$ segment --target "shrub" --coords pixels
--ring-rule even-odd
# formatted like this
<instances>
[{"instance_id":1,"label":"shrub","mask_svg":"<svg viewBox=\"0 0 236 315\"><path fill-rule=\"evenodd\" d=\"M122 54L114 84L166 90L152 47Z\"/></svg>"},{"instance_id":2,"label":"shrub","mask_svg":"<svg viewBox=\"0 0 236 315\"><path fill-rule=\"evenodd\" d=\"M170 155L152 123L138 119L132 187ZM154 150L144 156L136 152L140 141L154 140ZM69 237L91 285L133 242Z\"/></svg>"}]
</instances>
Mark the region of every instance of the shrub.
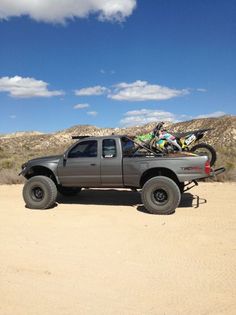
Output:
<instances>
[{"instance_id":1,"label":"shrub","mask_svg":"<svg viewBox=\"0 0 236 315\"><path fill-rule=\"evenodd\" d=\"M12 159L3 159L0 163L0 169L12 169L14 166L14 160Z\"/></svg>"},{"instance_id":2,"label":"shrub","mask_svg":"<svg viewBox=\"0 0 236 315\"><path fill-rule=\"evenodd\" d=\"M25 181L24 177L20 176L18 176L17 172L13 170L1 170L0 173L0 184L20 184L25 182Z\"/></svg>"}]
</instances>

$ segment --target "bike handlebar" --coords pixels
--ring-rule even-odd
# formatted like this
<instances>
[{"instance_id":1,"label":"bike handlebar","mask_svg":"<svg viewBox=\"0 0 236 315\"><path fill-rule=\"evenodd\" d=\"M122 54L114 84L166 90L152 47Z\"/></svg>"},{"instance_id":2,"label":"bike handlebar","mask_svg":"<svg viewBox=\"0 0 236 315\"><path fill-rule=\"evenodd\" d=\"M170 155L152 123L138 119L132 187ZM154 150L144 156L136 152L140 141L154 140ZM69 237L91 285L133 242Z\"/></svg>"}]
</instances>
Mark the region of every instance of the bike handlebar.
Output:
<instances>
[{"instance_id":1,"label":"bike handlebar","mask_svg":"<svg viewBox=\"0 0 236 315\"><path fill-rule=\"evenodd\" d=\"M155 136L157 132L160 131L164 124L164 122L160 122L160 124L159 122L153 130L153 134L154 132Z\"/></svg>"}]
</instances>

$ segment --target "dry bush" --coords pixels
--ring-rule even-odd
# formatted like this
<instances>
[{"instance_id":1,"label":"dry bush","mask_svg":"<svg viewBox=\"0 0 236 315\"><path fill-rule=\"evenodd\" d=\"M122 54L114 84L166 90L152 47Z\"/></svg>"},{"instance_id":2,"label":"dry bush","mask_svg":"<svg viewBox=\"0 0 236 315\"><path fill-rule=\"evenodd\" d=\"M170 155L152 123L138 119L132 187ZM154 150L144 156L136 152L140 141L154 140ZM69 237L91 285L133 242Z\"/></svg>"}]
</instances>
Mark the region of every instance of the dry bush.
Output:
<instances>
[{"instance_id":1,"label":"dry bush","mask_svg":"<svg viewBox=\"0 0 236 315\"><path fill-rule=\"evenodd\" d=\"M7 169L11 169L13 168L15 163L14 159L10 158L5 158L7 159L1 159L0 162L0 170Z\"/></svg>"},{"instance_id":2,"label":"dry bush","mask_svg":"<svg viewBox=\"0 0 236 315\"><path fill-rule=\"evenodd\" d=\"M215 178L215 181L220 182L236 182L236 171L235 169L229 170L228 171L226 167L226 170L224 173L223 173L219 175Z\"/></svg>"},{"instance_id":3,"label":"dry bush","mask_svg":"<svg viewBox=\"0 0 236 315\"><path fill-rule=\"evenodd\" d=\"M15 171L11 169L12 170L7 170L5 169L0 171L0 184L9 184L7 185L16 184L21 184L25 182L25 181L24 177L20 176L17 175L19 174Z\"/></svg>"},{"instance_id":4,"label":"dry bush","mask_svg":"<svg viewBox=\"0 0 236 315\"><path fill-rule=\"evenodd\" d=\"M217 176L218 177L214 180L221 182L230 181L236 181L236 148L234 147L222 147L216 146L217 156L217 160L216 164L214 168L223 167L221 166L225 167L226 171L223 173Z\"/></svg>"}]
</instances>

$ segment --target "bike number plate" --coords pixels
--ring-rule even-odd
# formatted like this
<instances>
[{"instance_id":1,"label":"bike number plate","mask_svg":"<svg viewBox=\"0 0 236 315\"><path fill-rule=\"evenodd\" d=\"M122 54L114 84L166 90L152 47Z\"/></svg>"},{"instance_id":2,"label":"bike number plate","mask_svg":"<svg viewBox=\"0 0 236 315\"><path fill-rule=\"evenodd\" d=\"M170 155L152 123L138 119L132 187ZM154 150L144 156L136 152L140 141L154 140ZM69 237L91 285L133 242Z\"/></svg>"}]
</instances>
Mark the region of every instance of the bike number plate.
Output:
<instances>
[{"instance_id":1,"label":"bike number plate","mask_svg":"<svg viewBox=\"0 0 236 315\"><path fill-rule=\"evenodd\" d=\"M188 145L192 143L196 138L196 137L194 134L192 135L185 140L186 145Z\"/></svg>"}]
</instances>

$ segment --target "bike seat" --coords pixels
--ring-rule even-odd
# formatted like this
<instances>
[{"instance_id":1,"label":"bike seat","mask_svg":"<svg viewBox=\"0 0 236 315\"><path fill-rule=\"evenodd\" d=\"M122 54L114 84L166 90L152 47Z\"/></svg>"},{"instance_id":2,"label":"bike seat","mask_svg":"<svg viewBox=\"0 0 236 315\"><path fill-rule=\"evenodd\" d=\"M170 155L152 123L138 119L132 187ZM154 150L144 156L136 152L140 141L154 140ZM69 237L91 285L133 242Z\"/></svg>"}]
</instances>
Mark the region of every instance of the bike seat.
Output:
<instances>
[{"instance_id":1,"label":"bike seat","mask_svg":"<svg viewBox=\"0 0 236 315\"><path fill-rule=\"evenodd\" d=\"M193 133L194 132L190 131L188 132L176 133L172 133L172 135L173 135L177 138L183 138Z\"/></svg>"},{"instance_id":2,"label":"bike seat","mask_svg":"<svg viewBox=\"0 0 236 315\"><path fill-rule=\"evenodd\" d=\"M171 133L177 138L183 138L187 136L192 134L203 133L207 131L212 130L212 128L207 128L209 129L200 129L186 132L178 133Z\"/></svg>"}]
</instances>

